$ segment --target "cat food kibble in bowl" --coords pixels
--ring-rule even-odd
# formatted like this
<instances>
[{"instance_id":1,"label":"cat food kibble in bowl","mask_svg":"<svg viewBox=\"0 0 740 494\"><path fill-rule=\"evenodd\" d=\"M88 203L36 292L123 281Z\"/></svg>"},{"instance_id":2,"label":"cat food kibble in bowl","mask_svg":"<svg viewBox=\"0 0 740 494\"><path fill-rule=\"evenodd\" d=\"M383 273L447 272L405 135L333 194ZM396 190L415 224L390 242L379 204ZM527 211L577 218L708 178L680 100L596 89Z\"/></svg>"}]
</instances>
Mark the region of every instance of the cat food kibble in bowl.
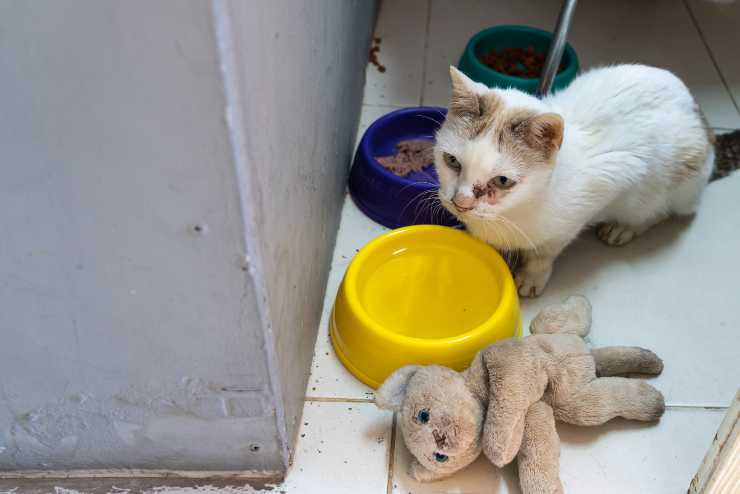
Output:
<instances>
[{"instance_id":1,"label":"cat food kibble in bowl","mask_svg":"<svg viewBox=\"0 0 740 494\"><path fill-rule=\"evenodd\" d=\"M543 70L546 57L545 55L536 51L534 47L530 46L526 49L520 48L505 48L500 50L494 49L479 56L480 61L485 65L497 71L510 76L528 78L540 78ZM564 65L561 64L558 70L558 74L564 69Z\"/></svg>"},{"instance_id":2,"label":"cat food kibble in bowl","mask_svg":"<svg viewBox=\"0 0 740 494\"><path fill-rule=\"evenodd\" d=\"M433 162L434 135L445 118L446 109L435 107L413 107L396 110L379 118L370 125L363 135L358 145L349 179L349 192L354 202L362 212L375 221L389 228L396 228L416 224L438 224L450 226L458 225L457 219L441 207L436 194L439 184Z\"/></svg>"},{"instance_id":3,"label":"cat food kibble in bowl","mask_svg":"<svg viewBox=\"0 0 740 494\"><path fill-rule=\"evenodd\" d=\"M433 152L434 142L425 140L408 140L399 142L396 146L396 152L393 156L376 157L376 160L385 168L398 176L404 177L413 172L420 172L426 167L432 165L434 160Z\"/></svg>"}]
</instances>

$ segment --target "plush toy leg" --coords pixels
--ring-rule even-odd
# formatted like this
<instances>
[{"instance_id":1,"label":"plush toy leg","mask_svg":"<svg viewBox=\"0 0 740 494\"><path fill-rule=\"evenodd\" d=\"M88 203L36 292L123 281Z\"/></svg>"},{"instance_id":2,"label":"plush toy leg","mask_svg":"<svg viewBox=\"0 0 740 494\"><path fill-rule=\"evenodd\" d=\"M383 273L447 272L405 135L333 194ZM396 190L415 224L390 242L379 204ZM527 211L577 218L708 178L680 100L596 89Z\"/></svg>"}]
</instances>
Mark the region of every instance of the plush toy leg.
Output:
<instances>
[{"instance_id":1,"label":"plush toy leg","mask_svg":"<svg viewBox=\"0 0 740 494\"><path fill-rule=\"evenodd\" d=\"M595 379L587 384L579 391L573 394L567 402L555 404L555 418L561 421L577 425L590 426L602 424L616 417L621 417L632 420L647 421L654 421L661 417L665 409L664 399L662 394L652 386L641 380L618 377L605 377Z\"/></svg>"},{"instance_id":2,"label":"plush toy leg","mask_svg":"<svg viewBox=\"0 0 740 494\"><path fill-rule=\"evenodd\" d=\"M532 405L528 410L526 417L523 439L517 458L520 483L523 494L562 494L563 491L559 476L560 443L555 424L552 407L541 401Z\"/></svg>"},{"instance_id":3,"label":"plush toy leg","mask_svg":"<svg viewBox=\"0 0 740 494\"><path fill-rule=\"evenodd\" d=\"M637 347L622 347L616 346L595 349L591 352L596 364L596 374L601 377L612 376L622 376L635 373L640 374L659 375L663 369L663 362L656 354L649 350Z\"/></svg>"}]
</instances>

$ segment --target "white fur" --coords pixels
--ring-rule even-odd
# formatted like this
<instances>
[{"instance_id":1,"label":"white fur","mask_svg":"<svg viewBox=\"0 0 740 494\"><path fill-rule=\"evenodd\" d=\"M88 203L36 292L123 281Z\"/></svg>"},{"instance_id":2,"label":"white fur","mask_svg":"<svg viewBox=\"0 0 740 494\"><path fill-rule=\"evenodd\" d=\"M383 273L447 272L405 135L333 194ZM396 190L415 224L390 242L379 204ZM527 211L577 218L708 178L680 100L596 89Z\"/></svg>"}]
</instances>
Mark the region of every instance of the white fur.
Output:
<instances>
[{"instance_id":1,"label":"white fur","mask_svg":"<svg viewBox=\"0 0 740 494\"><path fill-rule=\"evenodd\" d=\"M621 65L592 70L580 76L566 89L541 100L516 90L489 89L468 79L465 83L471 91L478 93L494 91L506 106L558 113L564 120L564 139L553 166L525 167L515 165L498 148L497 139L484 133L471 141L456 133L453 125L444 125L438 133L435 160L441 184L440 195L443 204L465 223L472 234L501 249L520 249L525 251L524 263L516 278L522 295L538 295L549 279L554 258L587 226L605 222L613 228L601 230L600 236L610 244L624 243L671 214L689 215L696 210L713 165L713 150L694 100L684 84L669 71L640 65ZM494 175L504 175L518 182L499 203L491 204L481 200L470 213L457 213L450 203L455 193L469 194L474 183L484 183ZM699 156L700 174L683 178L681 171L691 153ZM445 165L441 153L451 153L463 164L459 175Z\"/></svg>"}]
</instances>

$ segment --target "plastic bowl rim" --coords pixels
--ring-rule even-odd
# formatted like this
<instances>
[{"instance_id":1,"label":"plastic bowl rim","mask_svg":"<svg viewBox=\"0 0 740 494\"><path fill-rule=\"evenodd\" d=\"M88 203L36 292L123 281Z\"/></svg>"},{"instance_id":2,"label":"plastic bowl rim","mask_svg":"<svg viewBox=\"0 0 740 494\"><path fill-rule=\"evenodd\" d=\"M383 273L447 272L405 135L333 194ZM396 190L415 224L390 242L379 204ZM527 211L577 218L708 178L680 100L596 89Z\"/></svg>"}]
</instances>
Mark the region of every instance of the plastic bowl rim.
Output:
<instances>
[{"instance_id":1,"label":"plastic bowl rim","mask_svg":"<svg viewBox=\"0 0 740 494\"><path fill-rule=\"evenodd\" d=\"M383 167L375 158L370 148L370 139L385 123L398 117L404 115L422 110L441 111L446 116L447 109L443 107L431 106L418 106L398 109L383 115L375 120L365 131L361 139L359 146L359 151L364 161L368 163L385 178L399 185L420 190L431 190L439 187L438 185L416 182L398 176ZM441 127L445 120L439 123ZM433 162L431 166L436 166Z\"/></svg>"},{"instance_id":2,"label":"plastic bowl rim","mask_svg":"<svg viewBox=\"0 0 740 494\"><path fill-rule=\"evenodd\" d=\"M508 31L518 31L547 37L551 42L553 33L537 28L524 25L499 25L490 27L478 32L469 40L465 48L465 56L478 68L488 73L494 74L512 85L526 82L539 81L539 79L525 78L508 75L491 68L480 62L475 53L475 48L482 39L493 33ZM555 81L564 79L574 76L578 69L578 59L575 51L570 43L566 43L565 50L570 62L566 69L561 72L556 74Z\"/></svg>"},{"instance_id":3,"label":"plastic bowl rim","mask_svg":"<svg viewBox=\"0 0 740 494\"><path fill-rule=\"evenodd\" d=\"M490 316L480 324L461 334L444 338L427 339L403 335L385 328L371 317L359 301L359 295L357 287L359 271L366 261L379 247L387 242L392 238L402 235L419 234L438 231L446 234L463 236L468 241L476 243L490 250L490 258L498 270L508 273L508 268L502 257L491 247L466 233L451 227L436 225L411 225L388 232L376 238L363 247L351 262L345 275L341 290L346 290L346 299L351 311L360 319L364 327L375 333L379 337L397 344L403 344L430 349L446 347L452 344L458 344L480 336L496 325L505 315L507 308L517 306L513 280L504 276L500 299L497 306Z\"/></svg>"}]
</instances>

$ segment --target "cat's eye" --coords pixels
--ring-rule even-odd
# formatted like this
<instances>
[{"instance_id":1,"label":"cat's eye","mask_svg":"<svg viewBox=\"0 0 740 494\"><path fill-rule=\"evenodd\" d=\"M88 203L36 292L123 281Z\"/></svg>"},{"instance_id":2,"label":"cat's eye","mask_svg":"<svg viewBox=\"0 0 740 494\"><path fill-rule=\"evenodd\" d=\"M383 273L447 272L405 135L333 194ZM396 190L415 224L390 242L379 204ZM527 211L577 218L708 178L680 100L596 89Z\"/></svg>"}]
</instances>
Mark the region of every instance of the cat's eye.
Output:
<instances>
[{"instance_id":1,"label":"cat's eye","mask_svg":"<svg viewBox=\"0 0 740 494\"><path fill-rule=\"evenodd\" d=\"M454 155L452 155L448 153L444 153L444 160L448 167L457 172L461 171L461 164Z\"/></svg>"},{"instance_id":2,"label":"cat's eye","mask_svg":"<svg viewBox=\"0 0 740 494\"><path fill-rule=\"evenodd\" d=\"M497 176L493 178L493 182L496 187L500 189L508 189L514 186L516 182L509 178L505 176Z\"/></svg>"},{"instance_id":3,"label":"cat's eye","mask_svg":"<svg viewBox=\"0 0 740 494\"><path fill-rule=\"evenodd\" d=\"M427 409L423 409L417 413L417 421L420 423L425 424L429 422L430 418L430 413Z\"/></svg>"},{"instance_id":4,"label":"cat's eye","mask_svg":"<svg viewBox=\"0 0 740 494\"><path fill-rule=\"evenodd\" d=\"M438 462L442 463L447 461L448 460L448 456L441 453L435 453L435 460Z\"/></svg>"}]
</instances>

